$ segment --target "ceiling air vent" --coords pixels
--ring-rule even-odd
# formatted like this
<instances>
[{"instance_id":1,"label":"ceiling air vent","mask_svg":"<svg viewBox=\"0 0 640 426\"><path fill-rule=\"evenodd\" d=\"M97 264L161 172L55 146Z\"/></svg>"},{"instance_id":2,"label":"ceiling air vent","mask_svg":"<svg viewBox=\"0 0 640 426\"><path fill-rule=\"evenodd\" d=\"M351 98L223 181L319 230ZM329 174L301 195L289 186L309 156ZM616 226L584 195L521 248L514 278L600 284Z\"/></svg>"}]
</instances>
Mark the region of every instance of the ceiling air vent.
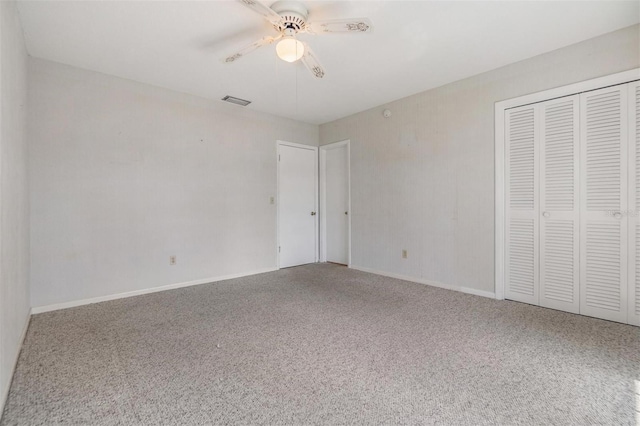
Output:
<instances>
[{"instance_id":1,"label":"ceiling air vent","mask_svg":"<svg viewBox=\"0 0 640 426\"><path fill-rule=\"evenodd\" d=\"M242 106L246 106L250 104L252 102L250 101L230 96L226 95L228 96L223 97L222 100L231 103Z\"/></svg>"}]
</instances>

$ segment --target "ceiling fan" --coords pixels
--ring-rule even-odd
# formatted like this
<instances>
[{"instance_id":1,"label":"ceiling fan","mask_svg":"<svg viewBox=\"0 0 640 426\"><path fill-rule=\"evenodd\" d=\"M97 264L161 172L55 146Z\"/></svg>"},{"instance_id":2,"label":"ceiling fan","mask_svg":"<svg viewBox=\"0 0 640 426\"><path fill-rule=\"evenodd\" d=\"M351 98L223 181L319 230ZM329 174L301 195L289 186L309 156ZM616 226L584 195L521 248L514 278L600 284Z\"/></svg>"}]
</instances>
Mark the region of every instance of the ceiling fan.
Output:
<instances>
[{"instance_id":1,"label":"ceiling fan","mask_svg":"<svg viewBox=\"0 0 640 426\"><path fill-rule=\"evenodd\" d=\"M279 34L275 36L265 36L224 59L225 63L231 63L259 48L277 42L276 51L278 57L288 62L294 62L300 59L315 77L321 79L325 76L325 71L319 62L307 43L297 40L296 35L300 33L318 34L337 33L370 33L374 27L368 18L342 19L308 22L308 10L302 3L292 0L285 0L277 1L268 7L257 0L236 0L260 15L270 22Z\"/></svg>"}]
</instances>

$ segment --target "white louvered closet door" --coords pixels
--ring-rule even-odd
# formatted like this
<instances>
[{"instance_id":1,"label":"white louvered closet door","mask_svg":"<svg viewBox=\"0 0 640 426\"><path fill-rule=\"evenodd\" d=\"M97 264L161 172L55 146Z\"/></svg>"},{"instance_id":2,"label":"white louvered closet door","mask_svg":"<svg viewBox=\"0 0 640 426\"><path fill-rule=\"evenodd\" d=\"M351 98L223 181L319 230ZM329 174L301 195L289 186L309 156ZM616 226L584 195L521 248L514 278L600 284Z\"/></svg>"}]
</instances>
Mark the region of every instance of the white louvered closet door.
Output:
<instances>
[{"instance_id":1,"label":"white louvered closet door","mask_svg":"<svg viewBox=\"0 0 640 426\"><path fill-rule=\"evenodd\" d=\"M629 244L628 287L628 324L640 325L640 82L628 83L629 127L629 202L628 209L629 235L630 239Z\"/></svg>"},{"instance_id":2,"label":"white louvered closet door","mask_svg":"<svg viewBox=\"0 0 640 426\"><path fill-rule=\"evenodd\" d=\"M627 143L627 84L584 93L580 95L581 140L580 167L581 182L580 255L580 314L621 322L627 322L627 257L628 253L627 228L628 166Z\"/></svg>"},{"instance_id":3,"label":"white louvered closet door","mask_svg":"<svg viewBox=\"0 0 640 426\"><path fill-rule=\"evenodd\" d=\"M579 195L578 175L579 165L579 94L538 104L540 121L539 131L540 139L540 291L539 303L541 306L576 313L580 310L579 291Z\"/></svg>"},{"instance_id":4,"label":"white louvered closet door","mask_svg":"<svg viewBox=\"0 0 640 426\"><path fill-rule=\"evenodd\" d=\"M505 298L532 304L538 304L539 291L538 278L539 274L538 227L539 223L538 188L539 183L538 172L538 145L536 139L536 108L532 105L505 111L506 155L506 239Z\"/></svg>"}]
</instances>

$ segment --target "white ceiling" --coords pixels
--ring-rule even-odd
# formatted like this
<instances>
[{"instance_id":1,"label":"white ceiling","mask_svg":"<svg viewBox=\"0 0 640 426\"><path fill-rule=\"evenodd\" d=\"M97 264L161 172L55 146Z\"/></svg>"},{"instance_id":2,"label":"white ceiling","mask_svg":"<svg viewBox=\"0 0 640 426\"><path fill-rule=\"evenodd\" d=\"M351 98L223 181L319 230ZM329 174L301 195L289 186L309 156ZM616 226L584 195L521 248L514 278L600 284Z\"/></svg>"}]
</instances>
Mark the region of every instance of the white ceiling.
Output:
<instances>
[{"instance_id":1,"label":"white ceiling","mask_svg":"<svg viewBox=\"0 0 640 426\"><path fill-rule=\"evenodd\" d=\"M288 64L276 58L274 45L267 46L231 64L222 63L221 58L255 40L274 31L261 17L234 1L43 1L22 0L19 6L28 52L34 56L217 100L228 94L253 101L249 108L315 124L325 123L372 107L628 26L640 22L640 1L596 1L543 2L497 1L454 2L444 1L306 1L311 20L353 17L370 17L375 27L373 34L300 36L309 43L327 71L324 80L314 79L301 63Z\"/></svg>"}]
</instances>

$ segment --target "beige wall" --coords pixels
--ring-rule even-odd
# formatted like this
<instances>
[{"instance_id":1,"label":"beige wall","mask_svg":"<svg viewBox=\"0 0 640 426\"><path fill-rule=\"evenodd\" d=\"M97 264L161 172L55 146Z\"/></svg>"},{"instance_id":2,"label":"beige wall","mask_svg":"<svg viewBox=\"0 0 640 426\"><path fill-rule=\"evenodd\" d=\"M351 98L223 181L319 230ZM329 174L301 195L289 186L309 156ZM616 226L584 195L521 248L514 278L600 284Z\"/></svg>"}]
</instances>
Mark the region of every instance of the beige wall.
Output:
<instances>
[{"instance_id":1,"label":"beige wall","mask_svg":"<svg viewBox=\"0 0 640 426\"><path fill-rule=\"evenodd\" d=\"M486 292L494 292L494 102L631 69L640 66L640 27L637 25L400 100L320 126L320 142L325 144L346 139L351 139L352 207L352 265L357 267ZM386 107L392 111L392 117L386 120L381 113ZM408 259L401 259L401 249L408 249Z\"/></svg>"},{"instance_id":2,"label":"beige wall","mask_svg":"<svg viewBox=\"0 0 640 426\"><path fill-rule=\"evenodd\" d=\"M27 58L21 26L19 22L15 2L7 1L0 1L0 97L1 101L0 116L0 415L10 384L14 367L21 345L22 336L28 323L30 309L29 292L29 221L26 122L27 90Z\"/></svg>"},{"instance_id":3,"label":"beige wall","mask_svg":"<svg viewBox=\"0 0 640 426\"><path fill-rule=\"evenodd\" d=\"M318 127L253 111L218 101L210 101L135 82L38 59L29 62L29 128L31 183L32 266L31 275L32 306L36 307L231 275L254 272L276 267L276 206L270 204L269 198L276 195L276 139L318 146ZM170 255L177 255L177 265L169 265Z\"/></svg>"}]
</instances>

